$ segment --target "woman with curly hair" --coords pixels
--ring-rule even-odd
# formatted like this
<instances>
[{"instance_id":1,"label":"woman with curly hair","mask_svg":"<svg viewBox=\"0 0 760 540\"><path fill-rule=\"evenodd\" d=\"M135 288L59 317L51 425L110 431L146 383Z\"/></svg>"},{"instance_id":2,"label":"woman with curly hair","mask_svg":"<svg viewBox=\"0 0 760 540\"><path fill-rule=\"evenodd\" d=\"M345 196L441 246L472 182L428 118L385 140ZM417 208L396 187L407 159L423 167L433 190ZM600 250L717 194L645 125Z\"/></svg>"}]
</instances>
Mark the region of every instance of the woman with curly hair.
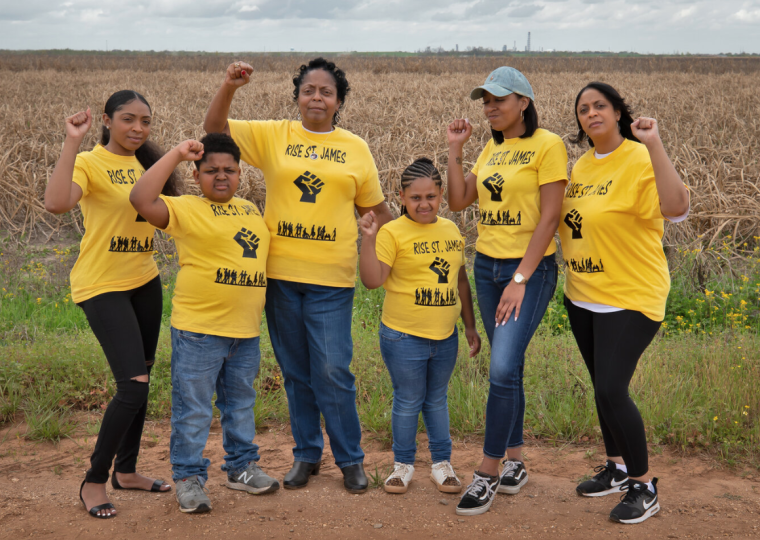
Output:
<instances>
[{"instance_id":1,"label":"woman with curly hair","mask_svg":"<svg viewBox=\"0 0 760 540\"><path fill-rule=\"evenodd\" d=\"M319 415L323 415L336 464L343 472L345 489L356 494L366 491L368 484L363 467L364 454L360 446L361 430L356 407L354 377L349 368L352 357L351 323L357 259L357 228L354 209L362 216L373 210L380 227L392 218L379 182L378 172L366 141L338 126L341 110L350 88L344 72L321 57L300 66L294 78L293 97L300 115L299 121L283 120L251 121L228 120L229 109L236 91L251 81L252 66L240 61L229 65L223 82L208 108L204 124L205 131L229 133L241 149L243 161L263 171L266 183L266 208L264 218L272 236L267 269L266 317L273 349L284 378L294 439L294 465L283 481L286 489L303 488L320 467L324 444Z\"/></svg>"}]
</instances>

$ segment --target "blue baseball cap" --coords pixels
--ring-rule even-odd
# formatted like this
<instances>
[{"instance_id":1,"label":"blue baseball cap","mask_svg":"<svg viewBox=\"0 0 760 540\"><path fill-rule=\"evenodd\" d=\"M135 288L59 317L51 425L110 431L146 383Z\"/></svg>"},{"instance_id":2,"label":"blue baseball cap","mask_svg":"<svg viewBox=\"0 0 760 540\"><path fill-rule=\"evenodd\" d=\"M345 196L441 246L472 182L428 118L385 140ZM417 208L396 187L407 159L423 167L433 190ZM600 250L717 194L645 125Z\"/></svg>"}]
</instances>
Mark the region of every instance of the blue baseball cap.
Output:
<instances>
[{"instance_id":1,"label":"blue baseball cap","mask_svg":"<svg viewBox=\"0 0 760 540\"><path fill-rule=\"evenodd\" d=\"M482 98L484 91L486 91L497 97L503 97L513 93L527 97L534 101L534 94L531 85L523 74L515 68L504 66L496 69L489 75L483 85L472 90L470 97L473 101Z\"/></svg>"}]
</instances>

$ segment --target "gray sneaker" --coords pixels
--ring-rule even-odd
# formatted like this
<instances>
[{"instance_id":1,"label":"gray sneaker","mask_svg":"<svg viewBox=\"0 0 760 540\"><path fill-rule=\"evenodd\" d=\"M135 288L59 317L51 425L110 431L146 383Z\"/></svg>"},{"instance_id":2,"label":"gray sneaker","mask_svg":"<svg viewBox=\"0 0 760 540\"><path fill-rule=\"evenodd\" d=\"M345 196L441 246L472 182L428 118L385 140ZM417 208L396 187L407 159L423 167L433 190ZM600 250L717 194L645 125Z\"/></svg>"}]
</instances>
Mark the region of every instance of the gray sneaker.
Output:
<instances>
[{"instance_id":1,"label":"gray sneaker","mask_svg":"<svg viewBox=\"0 0 760 540\"><path fill-rule=\"evenodd\" d=\"M181 512L186 513L199 513L208 512L212 509L210 500L206 494L207 490L196 475L176 482L176 489L175 493Z\"/></svg>"},{"instance_id":2,"label":"gray sneaker","mask_svg":"<svg viewBox=\"0 0 760 540\"><path fill-rule=\"evenodd\" d=\"M279 489L279 482L269 476L258 466L256 462L250 462L247 468L243 470L228 474L226 485L229 489L243 490L253 494L261 494L273 492Z\"/></svg>"}]
</instances>

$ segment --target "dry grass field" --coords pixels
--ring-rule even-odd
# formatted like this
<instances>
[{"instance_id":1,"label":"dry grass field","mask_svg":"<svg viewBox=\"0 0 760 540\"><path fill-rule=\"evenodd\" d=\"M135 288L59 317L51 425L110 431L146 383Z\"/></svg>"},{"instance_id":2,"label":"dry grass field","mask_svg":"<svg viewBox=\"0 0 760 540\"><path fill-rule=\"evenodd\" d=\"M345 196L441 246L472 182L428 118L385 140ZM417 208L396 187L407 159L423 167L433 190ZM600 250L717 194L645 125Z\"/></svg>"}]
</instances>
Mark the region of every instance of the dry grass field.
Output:
<instances>
[{"instance_id":1,"label":"dry grass field","mask_svg":"<svg viewBox=\"0 0 760 540\"><path fill-rule=\"evenodd\" d=\"M756 245L760 230L760 72L760 59L689 59L515 58L510 63L525 71L535 89L541 125L567 139L575 133L573 101L578 89L591 80L603 80L618 88L633 106L636 114L657 117L667 149L692 192L692 217L684 225L666 228L665 245L692 249L720 245L730 236L728 251L705 251L703 263L739 256ZM166 149L188 137L200 137L205 110L220 81L229 56L84 56L7 54L0 56L0 228L15 238L46 240L72 221L71 216L58 217L45 213L41 200L45 184L58 156L63 138L63 117L90 106L98 118L107 97L116 90L130 88L142 92L152 104L155 117L152 138ZM347 56L334 58L346 69L352 90L347 101L342 126L366 138L375 157L384 187L392 203L400 172L413 158L425 155L434 159L445 173L447 122L456 117L469 117L477 128L465 151L465 162L472 164L490 135L477 102L469 101L469 90L483 81L488 72L509 58L375 58ZM251 84L238 93L231 116L243 119L295 118L291 76L303 58L258 56L251 58L256 70ZM247 168L241 194L261 203L264 184L258 172ZM455 217L473 240L477 208L473 208ZM101 125L97 122L82 147L87 150L95 144ZM571 164L586 150L567 141Z\"/></svg>"}]
</instances>

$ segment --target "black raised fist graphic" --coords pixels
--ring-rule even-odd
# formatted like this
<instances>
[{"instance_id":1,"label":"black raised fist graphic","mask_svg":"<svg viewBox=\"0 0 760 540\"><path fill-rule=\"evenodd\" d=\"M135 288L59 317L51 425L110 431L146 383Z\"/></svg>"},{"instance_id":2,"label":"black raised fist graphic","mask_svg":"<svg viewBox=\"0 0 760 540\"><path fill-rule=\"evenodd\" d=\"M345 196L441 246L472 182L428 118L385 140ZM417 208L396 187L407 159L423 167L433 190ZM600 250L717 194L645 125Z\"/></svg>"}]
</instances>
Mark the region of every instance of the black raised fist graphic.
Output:
<instances>
[{"instance_id":1,"label":"black raised fist graphic","mask_svg":"<svg viewBox=\"0 0 760 540\"><path fill-rule=\"evenodd\" d=\"M448 277L450 269L450 264L446 261L440 257L436 257L433 263L429 267L432 271L438 275L438 283L448 283Z\"/></svg>"},{"instance_id":2,"label":"black raised fist graphic","mask_svg":"<svg viewBox=\"0 0 760 540\"><path fill-rule=\"evenodd\" d=\"M503 189L504 181L503 176L497 173L496 173L483 181L483 185L486 187L491 194L491 201L502 202L501 194Z\"/></svg>"},{"instance_id":3,"label":"black raised fist graphic","mask_svg":"<svg viewBox=\"0 0 760 540\"><path fill-rule=\"evenodd\" d=\"M571 228L572 232L572 239L582 239L581 229L582 227L582 216L574 209L567 213L564 219L564 223Z\"/></svg>"},{"instance_id":4,"label":"black raised fist graphic","mask_svg":"<svg viewBox=\"0 0 760 540\"><path fill-rule=\"evenodd\" d=\"M317 194L321 192L324 185L322 181L313 174L308 171L306 171L295 180L294 183L301 191L302 195L299 202L304 202L315 203Z\"/></svg>"},{"instance_id":5,"label":"black raised fist graphic","mask_svg":"<svg viewBox=\"0 0 760 540\"><path fill-rule=\"evenodd\" d=\"M252 232L244 228L235 235L234 239L243 249L243 258L257 258L256 252L260 242L258 237Z\"/></svg>"}]
</instances>

